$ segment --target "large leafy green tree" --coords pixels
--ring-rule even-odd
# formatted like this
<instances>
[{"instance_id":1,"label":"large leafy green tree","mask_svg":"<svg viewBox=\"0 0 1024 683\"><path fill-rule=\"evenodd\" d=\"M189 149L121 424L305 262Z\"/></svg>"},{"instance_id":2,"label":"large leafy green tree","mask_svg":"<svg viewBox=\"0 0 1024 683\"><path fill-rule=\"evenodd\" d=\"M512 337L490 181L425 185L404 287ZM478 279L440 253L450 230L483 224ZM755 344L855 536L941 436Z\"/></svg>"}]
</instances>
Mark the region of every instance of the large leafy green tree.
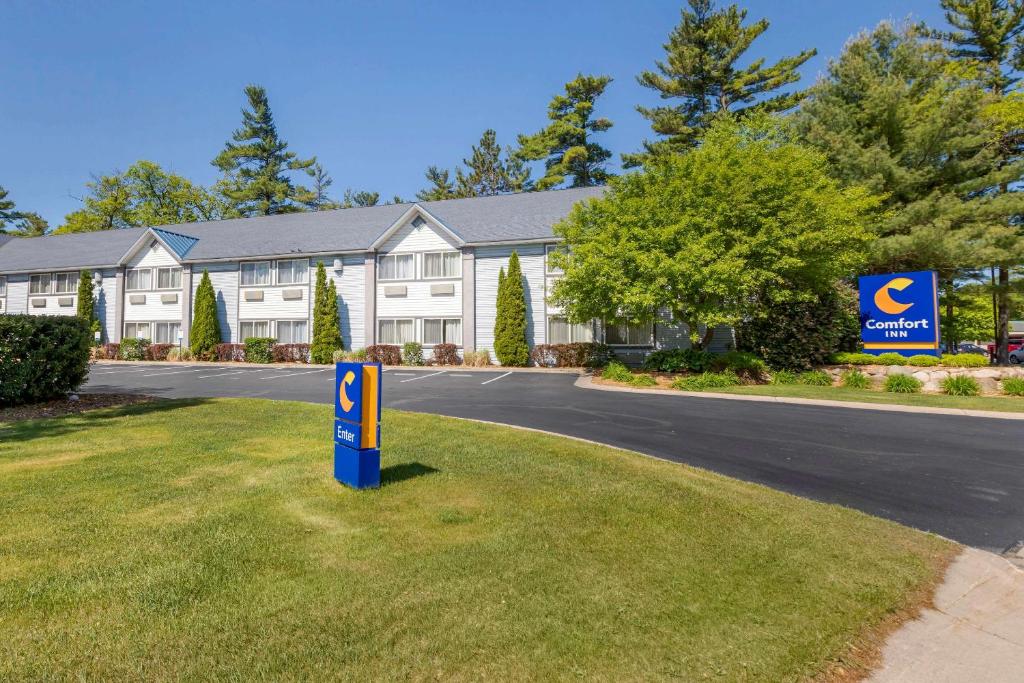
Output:
<instances>
[{"instance_id":1,"label":"large leafy green tree","mask_svg":"<svg viewBox=\"0 0 1024 683\"><path fill-rule=\"evenodd\" d=\"M527 311L521 266L517 252L513 251L510 257L507 274L502 268L499 272L498 296L494 334L494 352L501 365L516 367L526 366L529 360L529 348L526 335L527 327Z\"/></svg>"},{"instance_id":2,"label":"large leafy green tree","mask_svg":"<svg viewBox=\"0 0 1024 683\"><path fill-rule=\"evenodd\" d=\"M549 125L533 135L520 135L518 155L529 161L545 160L545 175L536 182L535 189L544 190L569 182L570 187L582 187L605 184L610 176L606 164L612 153L593 140L593 134L608 130L613 124L609 119L594 116L595 103L612 79L608 76L580 75L565 85L565 93L556 95L548 106Z\"/></svg>"},{"instance_id":3,"label":"large leafy green tree","mask_svg":"<svg viewBox=\"0 0 1024 683\"><path fill-rule=\"evenodd\" d=\"M1024 62L1024 0L939 0L951 30L933 33L948 44L956 57L981 71L984 84L995 100L986 111L992 130L992 143L999 153L991 184L977 186L972 206L979 229L982 262L991 264L997 362L1008 363L1009 322L1012 300L1012 273L1024 263L1024 232L1020 218L1024 213L1024 192L1020 191L1020 181L1024 175L1024 97L1016 88Z\"/></svg>"},{"instance_id":4,"label":"large leafy green tree","mask_svg":"<svg viewBox=\"0 0 1024 683\"><path fill-rule=\"evenodd\" d=\"M204 271L196 291L192 324L190 332L190 348L193 356L198 359L212 360L216 347L221 341L221 334L217 309L216 295L208 271Z\"/></svg>"},{"instance_id":5,"label":"large leafy green tree","mask_svg":"<svg viewBox=\"0 0 1024 683\"><path fill-rule=\"evenodd\" d=\"M310 351L311 363L328 364L333 361L333 352L343 348L343 343L340 332L340 320L337 303L337 290L332 278L329 283L326 276L326 270L323 262L319 262L317 266L314 296L313 325L313 336Z\"/></svg>"},{"instance_id":6,"label":"large leafy green tree","mask_svg":"<svg viewBox=\"0 0 1024 683\"><path fill-rule=\"evenodd\" d=\"M576 322L598 319L637 323L653 322L665 310L678 322L687 324L693 344L706 348L717 325L735 325L759 306L813 300L861 265L870 240L867 225L878 200L862 187L843 188L831 175L823 155L794 141L782 123L764 114L739 121L722 118L707 131L700 147L686 154L664 157L640 171L612 179L606 196L575 205L568 218L554 227L570 250L552 255L555 265L563 267L566 274L555 283L550 299Z\"/></svg>"},{"instance_id":7,"label":"large leafy green tree","mask_svg":"<svg viewBox=\"0 0 1024 683\"><path fill-rule=\"evenodd\" d=\"M713 0L688 0L689 9L683 9L680 22L670 35L665 45L666 59L656 63L656 71L646 71L637 76L640 84L657 92L660 98L675 103L656 107L638 107L638 111L650 121L653 132L665 138L644 143L645 150L642 154L623 155L627 166L637 166L651 155L678 153L693 147L702 132L718 117L727 112L743 114L753 111L780 112L795 107L803 93L778 91L799 80L798 68L817 53L813 48L766 66L764 58L751 58L746 54L753 42L768 29L769 23L765 18L745 26L747 11L734 4L718 10Z\"/></svg>"},{"instance_id":8,"label":"large leafy green tree","mask_svg":"<svg viewBox=\"0 0 1024 683\"><path fill-rule=\"evenodd\" d=\"M234 131L231 139L211 163L225 173L225 177L218 185L219 190L241 216L268 215L303 211L302 200L309 197L309 190L292 182L291 172L306 172L316 162L315 158L301 159L293 152L288 150L288 144L278 133L265 89L257 85L250 85L244 88L249 107L242 110L243 121L242 127Z\"/></svg>"},{"instance_id":9,"label":"large leafy green tree","mask_svg":"<svg viewBox=\"0 0 1024 683\"><path fill-rule=\"evenodd\" d=\"M231 215L222 202L206 189L177 174L165 170L154 162L139 160L125 171L95 178L87 184L88 193L83 199L83 207L67 215L64 223L56 233L84 232L145 226L175 224L213 220Z\"/></svg>"}]
</instances>

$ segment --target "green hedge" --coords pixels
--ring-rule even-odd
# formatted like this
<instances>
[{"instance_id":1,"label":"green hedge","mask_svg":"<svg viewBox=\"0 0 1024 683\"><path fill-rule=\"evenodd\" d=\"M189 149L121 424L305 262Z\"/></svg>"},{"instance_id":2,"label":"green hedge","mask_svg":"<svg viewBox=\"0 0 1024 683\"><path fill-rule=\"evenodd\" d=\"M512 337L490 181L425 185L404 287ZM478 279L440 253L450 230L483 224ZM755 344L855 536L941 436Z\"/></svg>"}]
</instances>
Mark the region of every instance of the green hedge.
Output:
<instances>
[{"instance_id":1,"label":"green hedge","mask_svg":"<svg viewBox=\"0 0 1024 683\"><path fill-rule=\"evenodd\" d=\"M89 322L76 317L56 316L1 315L0 323L0 405L13 405L38 402L62 397L75 390L86 380L92 336Z\"/></svg>"},{"instance_id":2,"label":"green hedge","mask_svg":"<svg viewBox=\"0 0 1024 683\"><path fill-rule=\"evenodd\" d=\"M249 337L244 340L244 345L245 361L252 363L271 363L273 359L273 350L274 346L277 342L275 338L269 337Z\"/></svg>"}]
</instances>

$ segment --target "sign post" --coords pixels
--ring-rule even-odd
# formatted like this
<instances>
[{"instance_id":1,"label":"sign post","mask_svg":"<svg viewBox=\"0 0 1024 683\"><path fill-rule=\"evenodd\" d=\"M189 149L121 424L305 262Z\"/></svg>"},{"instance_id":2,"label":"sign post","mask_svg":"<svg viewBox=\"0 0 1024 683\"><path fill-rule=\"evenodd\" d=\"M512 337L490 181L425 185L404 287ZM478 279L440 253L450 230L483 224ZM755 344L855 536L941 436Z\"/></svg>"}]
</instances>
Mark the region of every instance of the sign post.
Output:
<instances>
[{"instance_id":1,"label":"sign post","mask_svg":"<svg viewBox=\"0 0 1024 683\"><path fill-rule=\"evenodd\" d=\"M891 352L907 356L919 354L940 355L939 349L940 333L938 307L937 274L931 271L914 272L865 276L859 278L861 336L865 352L874 355Z\"/></svg>"},{"instance_id":2,"label":"sign post","mask_svg":"<svg viewBox=\"0 0 1024 683\"><path fill-rule=\"evenodd\" d=\"M334 476L340 482L357 489L380 487L380 428L382 369L381 363L347 363L336 363L334 443Z\"/></svg>"}]
</instances>

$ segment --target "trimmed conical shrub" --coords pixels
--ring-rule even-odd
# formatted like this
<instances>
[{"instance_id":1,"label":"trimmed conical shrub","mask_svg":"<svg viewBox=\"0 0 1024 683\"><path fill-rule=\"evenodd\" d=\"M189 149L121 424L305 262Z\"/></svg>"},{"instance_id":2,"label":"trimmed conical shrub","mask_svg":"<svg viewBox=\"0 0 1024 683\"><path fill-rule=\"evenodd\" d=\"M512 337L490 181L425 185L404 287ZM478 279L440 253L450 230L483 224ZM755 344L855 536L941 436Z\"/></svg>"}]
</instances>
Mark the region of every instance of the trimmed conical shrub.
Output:
<instances>
[{"instance_id":1,"label":"trimmed conical shrub","mask_svg":"<svg viewBox=\"0 0 1024 683\"><path fill-rule=\"evenodd\" d=\"M331 364L334 352L343 348L343 342L340 331L340 319L338 310L336 286L332 278L328 284L324 262L319 262L317 268L314 298L313 336L310 352L310 359L312 363L323 364Z\"/></svg>"},{"instance_id":2,"label":"trimmed conical shrub","mask_svg":"<svg viewBox=\"0 0 1024 683\"><path fill-rule=\"evenodd\" d=\"M499 282L494 347L495 354L501 364L507 366L526 366L529 360L529 348L526 335L527 327L527 311L520 264L517 252L513 251L510 258L507 274L503 271L499 273Z\"/></svg>"},{"instance_id":3,"label":"trimmed conical shrub","mask_svg":"<svg viewBox=\"0 0 1024 683\"><path fill-rule=\"evenodd\" d=\"M204 270L200 283L196 291L192 326L190 334L190 348L194 358L209 360L213 358L217 344L221 343L221 334L217 312L216 295L208 271Z\"/></svg>"},{"instance_id":4,"label":"trimmed conical shrub","mask_svg":"<svg viewBox=\"0 0 1024 683\"><path fill-rule=\"evenodd\" d=\"M81 270L77 293L77 316L88 324L91 332L92 333L101 329L96 316L95 306L96 304L93 283L91 275L88 270Z\"/></svg>"}]
</instances>

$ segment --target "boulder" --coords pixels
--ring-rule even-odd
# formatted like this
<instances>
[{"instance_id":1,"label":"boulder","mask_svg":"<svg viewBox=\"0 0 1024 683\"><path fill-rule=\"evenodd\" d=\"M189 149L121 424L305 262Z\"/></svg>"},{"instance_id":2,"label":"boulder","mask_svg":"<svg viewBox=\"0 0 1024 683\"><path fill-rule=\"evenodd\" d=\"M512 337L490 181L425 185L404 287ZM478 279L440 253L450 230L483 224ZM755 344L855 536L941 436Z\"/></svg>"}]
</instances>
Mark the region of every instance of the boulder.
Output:
<instances>
[{"instance_id":1,"label":"boulder","mask_svg":"<svg viewBox=\"0 0 1024 683\"><path fill-rule=\"evenodd\" d=\"M906 366L892 365L886 368L885 373L887 375L913 375L914 369Z\"/></svg>"},{"instance_id":2,"label":"boulder","mask_svg":"<svg viewBox=\"0 0 1024 683\"><path fill-rule=\"evenodd\" d=\"M931 379L931 374L927 371L919 370L912 373L912 376L917 379L923 383L928 383Z\"/></svg>"},{"instance_id":3,"label":"boulder","mask_svg":"<svg viewBox=\"0 0 1024 683\"><path fill-rule=\"evenodd\" d=\"M978 379L985 378L997 379L1003 376L1003 371L998 368L982 368L980 369L974 370L972 374Z\"/></svg>"},{"instance_id":4,"label":"boulder","mask_svg":"<svg viewBox=\"0 0 1024 683\"><path fill-rule=\"evenodd\" d=\"M991 377L986 376L976 378L980 388L981 393L985 394L996 393L1000 390L999 389L996 379Z\"/></svg>"}]
</instances>

